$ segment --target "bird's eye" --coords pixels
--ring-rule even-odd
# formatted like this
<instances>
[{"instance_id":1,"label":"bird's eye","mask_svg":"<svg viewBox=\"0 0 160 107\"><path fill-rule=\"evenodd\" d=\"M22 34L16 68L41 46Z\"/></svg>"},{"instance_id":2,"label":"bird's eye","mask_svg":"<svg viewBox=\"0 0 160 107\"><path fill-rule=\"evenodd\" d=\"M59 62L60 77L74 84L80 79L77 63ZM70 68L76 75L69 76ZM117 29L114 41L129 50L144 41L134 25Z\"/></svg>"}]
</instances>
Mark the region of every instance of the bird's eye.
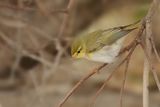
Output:
<instances>
[{"instance_id":1,"label":"bird's eye","mask_svg":"<svg viewBox=\"0 0 160 107\"><path fill-rule=\"evenodd\" d=\"M81 53L82 48L81 47L77 50L77 54Z\"/></svg>"},{"instance_id":2,"label":"bird's eye","mask_svg":"<svg viewBox=\"0 0 160 107\"><path fill-rule=\"evenodd\" d=\"M80 50L76 52L79 54L80 52Z\"/></svg>"}]
</instances>

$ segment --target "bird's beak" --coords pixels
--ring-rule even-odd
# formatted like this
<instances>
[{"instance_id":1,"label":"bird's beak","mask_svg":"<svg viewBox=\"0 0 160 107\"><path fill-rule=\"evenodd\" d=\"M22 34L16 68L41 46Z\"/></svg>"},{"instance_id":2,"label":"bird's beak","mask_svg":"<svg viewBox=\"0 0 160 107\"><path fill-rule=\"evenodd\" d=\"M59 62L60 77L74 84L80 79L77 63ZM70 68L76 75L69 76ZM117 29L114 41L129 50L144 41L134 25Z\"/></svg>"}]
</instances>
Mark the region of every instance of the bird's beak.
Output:
<instances>
[{"instance_id":1,"label":"bird's beak","mask_svg":"<svg viewBox=\"0 0 160 107\"><path fill-rule=\"evenodd\" d=\"M85 53L82 53L77 55L77 53L75 53L71 56L74 58L83 58L85 55Z\"/></svg>"},{"instance_id":2,"label":"bird's beak","mask_svg":"<svg viewBox=\"0 0 160 107\"><path fill-rule=\"evenodd\" d=\"M77 56L75 52L72 56L74 58L78 57Z\"/></svg>"}]
</instances>

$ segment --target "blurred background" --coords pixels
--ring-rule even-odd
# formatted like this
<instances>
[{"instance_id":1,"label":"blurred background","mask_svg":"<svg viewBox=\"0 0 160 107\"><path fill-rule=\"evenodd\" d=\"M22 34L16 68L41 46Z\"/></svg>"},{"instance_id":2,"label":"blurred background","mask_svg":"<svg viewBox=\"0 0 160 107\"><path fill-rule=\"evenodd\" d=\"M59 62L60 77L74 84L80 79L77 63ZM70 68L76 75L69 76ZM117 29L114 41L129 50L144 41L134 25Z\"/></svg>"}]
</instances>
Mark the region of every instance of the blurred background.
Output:
<instances>
[{"instance_id":1,"label":"blurred background","mask_svg":"<svg viewBox=\"0 0 160 107\"><path fill-rule=\"evenodd\" d=\"M82 59L72 59L70 56L70 45L74 37L82 33L89 32L99 29L109 28L121 25L124 25L132 23L144 17L148 10L151 2L151 0L73 0L73 6L72 4L67 11L69 0L0 0L0 107L55 107L69 90L79 81L81 77L85 75L96 66L101 65L98 63ZM142 84L143 62L143 51L138 47L137 47L132 57L127 77L124 98L124 107L142 107ZM65 103L64 107L87 107L90 101L90 99L101 85L110 72L103 68L103 72L95 75L87 81L83 86L79 88L69 100ZM95 102L95 107L106 107L107 104L110 107L115 107L119 106L120 91L123 78L124 67L122 66L119 70L113 77L104 90ZM150 92L150 107L160 107L160 95L151 73L150 78L150 84L149 88ZM158 9L154 17L153 24L154 37L158 51L160 51L160 16L160 9ZM125 45L129 43L137 33L137 30L128 35ZM155 65L160 71L160 64L155 60ZM159 71L157 75L160 75Z\"/></svg>"}]
</instances>

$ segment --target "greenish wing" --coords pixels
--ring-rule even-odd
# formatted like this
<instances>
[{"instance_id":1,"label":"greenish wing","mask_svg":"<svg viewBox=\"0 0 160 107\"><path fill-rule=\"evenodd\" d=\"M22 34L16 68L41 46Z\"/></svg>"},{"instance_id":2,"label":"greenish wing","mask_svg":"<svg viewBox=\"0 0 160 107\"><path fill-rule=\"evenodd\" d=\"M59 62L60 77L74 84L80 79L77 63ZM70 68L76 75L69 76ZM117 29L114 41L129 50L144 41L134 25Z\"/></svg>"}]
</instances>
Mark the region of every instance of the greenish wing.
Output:
<instances>
[{"instance_id":1,"label":"greenish wing","mask_svg":"<svg viewBox=\"0 0 160 107\"><path fill-rule=\"evenodd\" d=\"M93 32L88 35L87 35L85 43L86 43L87 51L89 52L93 52L102 48L103 46L102 41L104 37L103 32L103 30L98 30L94 32ZM113 30L109 30L105 32L109 32L108 33L112 31Z\"/></svg>"},{"instance_id":2,"label":"greenish wing","mask_svg":"<svg viewBox=\"0 0 160 107\"><path fill-rule=\"evenodd\" d=\"M111 29L106 31L105 29L105 31L101 30L101 31L95 33L93 32L95 34L90 34L92 35L88 38L87 47L87 48L89 52L93 52L102 48L107 45L110 45L117 41L119 39L123 37L133 30L137 28L127 29L122 29L118 28L116 29Z\"/></svg>"},{"instance_id":3,"label":"greenish wing","mask_svg":"<svg viewBox=\"0 0 160 107\"><path fill-rule=\"evenodd\" d=\"M119 39L123 37L133 30L137 28L138 28L139 24L139 22L142 20L139 20L131 24L123 26L115 27L116 28L111 28L103 30L99 30L91 33L88 35L87 34L86 45L88 50L86 51L92 52L100 49L107 45L110 45L117 41Z\"/></svg>"},{"instance_id":4,"label":"greenish wing","mask_svg":"<svg viewBox=\"0 0 160 107\"><path fill-rule=\"evenodd\" d=\"M104 45L110 45L117 41L119 39L127 35L127 34L137 28L133 28L131 29L117 29L113 30L112 34L110 34L109 36L105 36L106 35L107 35L109 34L105 34L105 31L104 33L104 38L105 37L107 37L101 41L104 43L106 44Z\"/></svg>"}]
</instances>

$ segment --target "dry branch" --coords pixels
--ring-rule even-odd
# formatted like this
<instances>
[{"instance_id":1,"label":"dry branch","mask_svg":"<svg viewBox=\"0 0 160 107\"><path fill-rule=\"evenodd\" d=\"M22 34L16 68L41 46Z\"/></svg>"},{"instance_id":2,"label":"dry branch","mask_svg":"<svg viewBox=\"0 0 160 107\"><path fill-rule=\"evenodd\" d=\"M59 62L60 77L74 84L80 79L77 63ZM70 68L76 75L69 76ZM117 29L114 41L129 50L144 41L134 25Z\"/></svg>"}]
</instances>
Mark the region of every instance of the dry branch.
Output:
<instances>
[{"instance_id":1,"label":"dry branch","mask_svg":"<svg viewBox=\"0 0 160 107\"><path fill-rule=\"evenodd\" d=\"M127 74L129 65L131 58L131 56L134 50L133 50L127 59L126 62L124 73L123 82L122 83L122 87L120 93L120 107L123 107L123 95L126 81Z\"/></svg>"},{"instance_id":2,"label":"dry branch","mask_svg":"<svg viewBox=\"0 0 160 107\"><path fill-rule=\"evenodd\" d=\"M58 107L62 107L63 105L74 92L87 80L93 75L96 73L99 73L101 69L107 65L108 64L103 64L97 67L92 70L90 71L92 72L90 72L82 78L81 78L77 84L71 89L61 101L58 106Z\"/></svg>"},{"instance_id":3,"label":"dry branch","mask_svg":"<svg viewBox=\"0 0 160 107\"><path fill-rule=\"evenodd\" d=\"M137 40L135 38L135 42L133 43L132 41L133 44L131 45L133 45L131 49L130 47L130 50L128 51L130 51L126 57L116 66L112 72L108 78L107 76L107 78L101 86L97 91L95 95L93 96L91 101L89 107L92 107L93 106L95 101L104 88L107 84L109 80L110 80L113 75L121 65L125 62L129 63L127 62L129 61L131 56L135 49L138 44ZM127 72L127 68L126 67L125 72ZM124 50L123 52L125 52ZM117 61L116 63L118 63ZM135 43L137 44L134 44Z\"/></svg>"},{"instance_id":4,"label":"dry branch","mask_svg":"<svg viewBox=\"0 0 160 107\"><path fill-rule=\"evenodd\" d=\"M66 28L69 22L69 17L70 15L75 2L75 0L69 0L69 1L66 11L67 9L67 14L64 14L63 16L63 20L61 25L60 28L58 35L59 38L61 38L66 30Z\"/></svg>"},{"instance_id":5,"label":"dry branch","mask_svg":"<svg viewBox=\"0 0 160 107\"><path fill-rule=\"evenodd\" d=\"M45 65L49 66L50 68L52 65L52 63L40 57L33 54L32 54L26 50L25 49L21 49L20 52L24 55L29 56L29 57L38 61ZM0 36L7 44L9 46L14 50L15 49L17 49L17 45L19 44L17 44L12 40L6 36L3 32L0 31ZM14 52L14 51L13 50L13 52Z\"/></svg>"},{"instance_id":6,"label":"dry branch","mask_svg":"<svg viewBox=\"0 0 160 107\"><path fill-rule=\"evenodd\" d=\"M157 72L155 66L154 67L153 62L151 56L149 56L149 55L146 48L144 44L141 44L141 46L144 52L146 58L148 62L149 66L150 69L149 69L153 74L156 84L160 92L160 82L158 78Z\"/></svg>"},{"instance_id":7,"label":"dry branch","mask_svg":"<svg viewBox=\"0 0 160 107\"><path fill-rule=\"evenodd\" d=\"M21 12L35 12L42 13L41 10L37 9L38 8L26 7L19 7L12 5L10 5L6 4L8 5L4 4L0 4L0 8L5 9L9 9ZM48 12L51 14L67 14L68 13L67 9L53 9Z\"/></svg>"},{"instance_id":8,"label":"dry branch","mask_svg":"<svg viewBox=\"0 0 160 107\"><path fill-rule=\"evenodd\" d=\"M151 58L152 48L154 46L151 46L150 39L150 37L151 39L153 35L152 34L152 29L151 22L152 16L153 16L155 12L158 8L157 8L159 4L159 0L153 0L152 4L148 12L148 13L145 18L146 18L145 21L146 27L145 31L146 29L145 42L146 54L147 54L149 58ZM153 73L155 77L155 74L151 68L150 63L149 65L150 60L147 59L147 56L145 56L144 63L143 79L143 107L149 107L149 92L148 88L149 84L149 71L151 70Z\"/></svg>"}]
</instances>

